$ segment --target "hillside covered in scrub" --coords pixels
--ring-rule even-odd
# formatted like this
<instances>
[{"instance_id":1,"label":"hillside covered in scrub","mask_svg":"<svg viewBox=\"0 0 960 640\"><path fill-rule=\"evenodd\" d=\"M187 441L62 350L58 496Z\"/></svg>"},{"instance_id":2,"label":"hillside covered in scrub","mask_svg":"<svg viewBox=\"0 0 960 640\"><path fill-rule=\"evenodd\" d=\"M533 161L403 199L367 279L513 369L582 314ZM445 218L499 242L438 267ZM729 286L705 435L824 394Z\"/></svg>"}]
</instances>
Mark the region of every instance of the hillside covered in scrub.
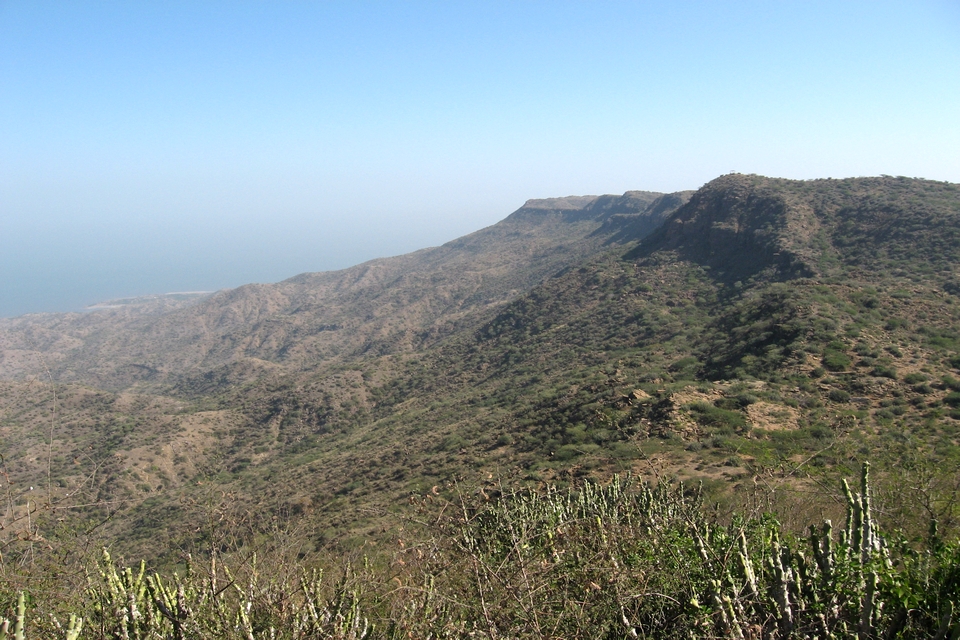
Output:
<instances>
[{"instance_id":1,"label":"hillside covered in scrub","mask_svg":"<svg viewBox=\"0 0 960 640\"><path fill-rule=\"evenodd\" d=\"M361 554L385 563L377 578L389 583L398 542L416 529L420 546L435 538L410 524L423 504L470 505L464 522L506 493L567 490L626 474L641 476L662 492L697 486L697 516L705 527L728 527L736 515L756 519L756 541L798 534L827 517L841 523L853 503L839 490L841 478L858 478L864 461L873 464L872 506L885 530L907 550L929 549L949 574L960 496L960 186L894 177L796 181L731 173L690 192L534 200L494 226L438 247L330 273L304 274L273 285L252 285L198 299L0 320L0 432L6 512L0 533L10 595L21 586L68 584L86 567L102 545L128 563L144 558L157 569L182 565L186 556L248 561L253 555L309 565L333 554ZM705 613L696 633L706 636L748 612L726 610L722 585L696 596ZM776 625L783 638L795 632L781 609ZM510 553L503 549L468 549L468 555ZM582 587L607 594L599 578ZM682 543L698 555L696 536ZM769 603L750 605L759 618Z\"/></svg>"},{"instance_id":2,"label":"hillside covered in scrub","mask_svg":"<svg viewBox=\"0 0 960 640\"><path fill-rule=\"evenodd\" d=\"M863 466L858 489L842 483L847 517L837 533L830 521L811 526L806 540L791 534L766 513L735 514L728 524L718 524L704 506L700 492L690 487L642 484L628 476L600 484L588 480L569 490L520 491L478 501L459 495L452 501L430 495L414 501L402 538L371 556L329 559L307 571L297 561L265 560L255 553L226 560L213 550L205 567L188 555L184 574L165 575L145 569L119 566L105 549L99 561L89 561L86 588L63 599L31 598L19 592L15 613L0 622L0 634L12 627L16 636L77 638L366 638L632 638L953 638L960 634L954 603L960 598L960 543L940 540L934 530L921 552L898 532L879 526L873 506L868 464Z\"/></svg>"}]
</instances>

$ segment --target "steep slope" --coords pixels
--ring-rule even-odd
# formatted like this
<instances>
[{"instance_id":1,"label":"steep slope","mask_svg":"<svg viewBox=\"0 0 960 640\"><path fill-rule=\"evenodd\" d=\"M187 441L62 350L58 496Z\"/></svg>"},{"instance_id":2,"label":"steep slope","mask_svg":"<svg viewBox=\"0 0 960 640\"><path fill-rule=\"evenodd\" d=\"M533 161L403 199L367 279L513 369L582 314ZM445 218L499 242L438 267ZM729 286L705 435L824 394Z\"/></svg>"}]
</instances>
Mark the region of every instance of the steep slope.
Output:
<instances>
[{"instance_id":1,"label":"steep slope","mask_svg":"<svg viewBox=\"0 0 960 640\"><path fill-rule=\"evenodd\" d=\"M703 480L720 492L764 478L772 485L787 484L816 470L850 471L866 457L888 472L920 463L960 471L960 302L952 285L959 262L960 191L956 185L894 178L802 182L727 175L707 185L635 250L611 249L555 276L506 306L481 327L460 331L404 361L357 361L352 364L353 386L332 392L332 377L302 377L259 394L244 390L250 446L271 447L272 457L254 459L237 480L249 492L278 500L296 485L325 530L322 541L369 518L371 504L384 505L453 480L495 472L538 482L629 469ZM277 424L269 438L256 425ZM241 402L240 396L226 396L224 407ZM936 482L958 476L935 474ZM796 504L798 510L825 506ZM903 226L890 230L891 217ZM348 515L354 507L368 515Z\"/></svg>"}]
</instances>

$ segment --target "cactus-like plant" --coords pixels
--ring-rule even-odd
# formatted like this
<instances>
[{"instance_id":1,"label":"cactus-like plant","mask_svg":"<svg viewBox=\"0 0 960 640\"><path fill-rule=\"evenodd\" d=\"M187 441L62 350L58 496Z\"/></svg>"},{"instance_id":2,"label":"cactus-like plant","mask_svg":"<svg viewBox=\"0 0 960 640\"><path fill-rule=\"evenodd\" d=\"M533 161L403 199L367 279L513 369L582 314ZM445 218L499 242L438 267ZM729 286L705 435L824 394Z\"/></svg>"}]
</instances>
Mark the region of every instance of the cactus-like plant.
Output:
<instances>
[{"instance_id":1,"label":"cactus-like plant","mask_svg":"<svg viewBox=\"0 0 960 640\"><path fill-rule=\"evenodd\" d=\"M24 640L25 636L24 629L26 614L25 594L21 591L18 595L17 610L13 623L13 640ZM4 617L0 622L0 640L8 640L9 637L11 621Z\"/></svg>"},{"instance_id":2,"label":"cactus-like plant","mask_svg":"<svg viewBox=\"0 0 960 640\"><path fill-rule=\"evenodd\" d=\"M792 538L772 516L741 518L720 525L702 506L698 491L618 477L606 484L590 482L568 490L506 492L496 500L443 505L419 543L401 546L396 559L401 573L392 574L366 563L358 571L348 562L337 581L324 581L324 571L301 569L297 579L262 569L256 556L232 565L213 555L206 570L198 572L188 557L186 573L165 577L137 568L118 568L107 552L90 582L83 618L73 614L64 629L54 619L53 637L79 640L82 629L90 638L181 639L197 637L365 640L404 637L459 638L551 637L822 638L932 638L960 640L960 622L954 606L960 598L960 542L943 541L921 553L896 536L884 534L872 511L869 469L864 467L856 493L846 483L847 523L836 534L830 521L810 528L806 539ZM15 615L0 624L0 640L25 639L28 599L21 592Z\"/></svg>"}]
</instances>

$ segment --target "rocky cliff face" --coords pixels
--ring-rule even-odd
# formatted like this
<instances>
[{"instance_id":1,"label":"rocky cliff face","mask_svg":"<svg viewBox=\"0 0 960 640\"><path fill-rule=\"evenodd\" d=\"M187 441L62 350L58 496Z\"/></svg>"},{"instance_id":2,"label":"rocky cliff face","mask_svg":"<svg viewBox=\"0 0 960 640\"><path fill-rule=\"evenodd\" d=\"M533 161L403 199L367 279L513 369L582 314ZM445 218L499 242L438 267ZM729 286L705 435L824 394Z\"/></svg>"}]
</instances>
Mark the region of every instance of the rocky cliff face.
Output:
<instances>
[{"instance_id":1,"label":"rocky cliff face","mask_svg":"<svg viewBox=\"0 0 960 640\"><path fill-rule=\"evenodd\" d=\"M746 279L765 271L776 280L813 275L812 267L794 251L788 238L793 229L816 223L788 203L783 193L771 189L747 176L732 175L718 178L701 189L629 256L634 259L647 258L657 252L673 252L680 260L688 260L715 270L719 277L730 281Z\"/></svg>"},{"instance_id":2,"label":"rocky cliff face","mask_svg":"<svg viewBox=\"0 0 960 640\"><path fill-rule=\"evenodd\" d=\"M720 280L735 281L762 275L772 281L835 274L839 265L873 268L900 268L925 263L944 269L960 260L960 213L957 209L957 185L921 180L889 177L835 180L795 181L735 174L719 177L699 190L662 225L627 256L638 261L666 254L710 268Z\"/></svg>"}]
</instances>

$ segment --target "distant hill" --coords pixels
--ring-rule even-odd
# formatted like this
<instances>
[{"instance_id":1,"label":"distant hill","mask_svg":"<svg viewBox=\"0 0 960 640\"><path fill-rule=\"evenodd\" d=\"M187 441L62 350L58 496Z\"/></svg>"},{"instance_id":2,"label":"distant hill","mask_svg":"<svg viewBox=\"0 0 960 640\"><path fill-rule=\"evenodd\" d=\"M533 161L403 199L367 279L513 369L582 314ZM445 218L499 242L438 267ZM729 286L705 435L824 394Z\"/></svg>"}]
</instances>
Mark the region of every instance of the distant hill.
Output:
<instances>
[{"instance_id":1,"label":"distant hill","mask_svg":"<svg viewBox=\"0 0 960 640\"><path fill-rule=\"evenodd\" d=\"M248 285L157 315L108 310L84 315L31 316L0 322L4 462L15 485L40 487L47 500L89 505L77 510L99 538L133 554L164 555L213 543L232 549L276 534L279 521L305 555L327 547L352 548L390 534L405 501L470 483L493 491L500 480L535 486L628 471L701 484L716 502L761 505L807 524L836 506L829 497L798 493L873 462L882 495L886 517L916 528L920 509L938 513L946 529L960 522L949 484L960 474L960 201L959 185L893 177L800 181L731 174L716 179L694 193L572 197L529 201L504 221L444 245L331 273L305 274L274 285ZM925 469L928 484L911 489L896 479L908 469ZM29 496L25 489L13 498L21 513Z\"/></svg>"},{"instance_id":2,"label":"distant hill","mask_svg":"<svg viewBox=\"0 0 960 640\"><path fill-rule=\"evenodd\" d=\"M163 383L250 358L298 368L311 362L354 357L362 354L403 352L434 341L467 317L515 298L552 273L586 258L605 243L629 241L652 230L689 195L630 192L621 196L592 196L531 200L504 221L444 245L397 257L374 260L343 271L303 274L277 284L250 285L215 294L192 305L168 308L126 304L85 314L42 314L0 321L0 379L40 373L37 357L40 353L53 378L117 390L144 383Z\"/></svg>"}]
</instances>

